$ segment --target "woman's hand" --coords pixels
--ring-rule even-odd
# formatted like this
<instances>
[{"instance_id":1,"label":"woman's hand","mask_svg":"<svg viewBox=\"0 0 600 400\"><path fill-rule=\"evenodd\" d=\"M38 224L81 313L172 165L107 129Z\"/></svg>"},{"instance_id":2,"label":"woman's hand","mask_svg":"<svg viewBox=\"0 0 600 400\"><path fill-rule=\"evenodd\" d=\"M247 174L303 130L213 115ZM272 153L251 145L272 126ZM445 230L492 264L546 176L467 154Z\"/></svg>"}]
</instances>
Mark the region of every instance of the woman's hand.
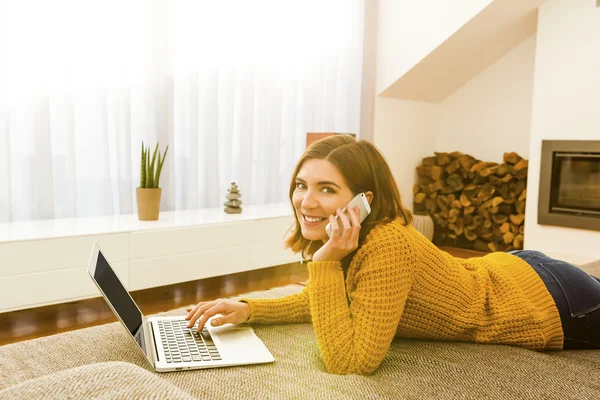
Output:
<instances>
[{"instance_id":1,"label":"woman's hand","mask_svg":"<svg viewBox=\"0 0 600 400\"><path fill-rule=\"evenodd\" d=\"M219 326L227 323L238 324L246 322L251 317L250 306L246 303L233 300L226 300L218 299L213 301L201 302L193 308L186 309L188 313L185 319L190 321L186 327L191 328L198 319L198 326L197 330L201 331L209 318L217 314L222 314L223 316L211 320L211 326Z\"/></svg>"},{"instance_id":2,"label":"woman's hand","mask_svg":"<svg viewBox=\"0 0 600 400\"><path fill-rule=\"evenodd\" d=\"M332 214L329 218L331 226L331 237L312 257L312 262L323 261L339 261L356 249L358 248L358 244L360 228L359 215L359 207L358 205L348 210L349 218L339 209L335 212L342 223L343 231L340 236L339 226Z\"/></svg>"}]
</instances>

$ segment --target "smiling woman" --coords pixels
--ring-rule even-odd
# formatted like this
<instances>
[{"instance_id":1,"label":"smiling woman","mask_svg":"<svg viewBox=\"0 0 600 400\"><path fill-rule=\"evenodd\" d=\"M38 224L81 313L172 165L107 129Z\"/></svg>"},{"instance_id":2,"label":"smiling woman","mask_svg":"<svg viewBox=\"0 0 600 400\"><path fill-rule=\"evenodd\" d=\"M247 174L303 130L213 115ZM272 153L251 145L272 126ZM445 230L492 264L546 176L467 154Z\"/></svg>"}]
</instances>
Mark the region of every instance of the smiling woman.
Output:
<instances>
[{"instance_id":1,"label":"smiling woman","mask_svg":"<svg viewBox=\"0 0 600 400\"><path fill-rule=\"evenodd\" d=\"M295 229L285 245L313 259L307 265L309 281L301 293L279 299L202 302L187 312L191 327L197 319L201 330L209 317L218 314L222 316L212 320L211 325L248 322L254 323L312 322L319 348L328 372L339 374L369 374L375 371L384 358L393 339L399 337L506 344L537 350L558 350L563 348L600 348L600 282L574 266L548 257L538 252L505 253L497 252L465 260L454 257L438 248L412 226L412 213L403 207L399 191L385 159L371 143L345 135L337 135L320 140L309 147L300 159L293 173L289 193L296 217ZM361 224L356 210L349 209L348 216L339 210L357 193L365 193L371 204L371 212ZM344 228L340 234L337 224L333 224L331 238L325 233L327 221L333 219L334 214L340 219Z\"/></svg>"},{"instance_id":2,"label":"smiling woman","mask_svg":"<svg viewBox=\"0 0 600 400\"><path fill-rule=\"evenodd\" d=\"M336 135L319 141L310 146L298 162L292 177L289 192L290 199L295 210L296 224L294 231L285 244L295 252L302 252L304 257L310 257L329 240L325 226L352 197L364 192L371 206L371 214L360 224L355 221L347 221L355 228L357 242L352 250L356 250L374 226L400 217L405 225L412 223L412 213L404 207L395 181L387 163L377 148L367 141L356 141L351 135ZM351 217L356 216L352 209L348 211ZM344 264L348 264L351 254L347 253L348 258ZM343 223L348 218L339 217ZM346 230L350 236L352 231Z\"/></svg>"}]
</instances>

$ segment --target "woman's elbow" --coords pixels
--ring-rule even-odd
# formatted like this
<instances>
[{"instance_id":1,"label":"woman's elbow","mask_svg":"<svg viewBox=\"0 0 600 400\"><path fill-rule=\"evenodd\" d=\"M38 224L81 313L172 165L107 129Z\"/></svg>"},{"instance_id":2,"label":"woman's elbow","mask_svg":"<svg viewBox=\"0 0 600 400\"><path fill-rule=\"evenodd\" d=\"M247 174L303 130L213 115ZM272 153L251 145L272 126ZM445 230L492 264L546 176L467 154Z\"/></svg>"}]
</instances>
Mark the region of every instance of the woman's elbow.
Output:
<instances>
[{"instance_id":1,"label":"woman's elbow","mask_svg":"<svg viewBox=\"0 0 600 400\"><path fill-rule=\"evenodd\" d=\"M358 363L350 365L345 366L337 365L326 365L327 372L332 374L341 375L348 375L352 374L361 375L372 375L375 371L378 368L379 364L374 365L363 363Z\"/></svg>"}]
</instances>

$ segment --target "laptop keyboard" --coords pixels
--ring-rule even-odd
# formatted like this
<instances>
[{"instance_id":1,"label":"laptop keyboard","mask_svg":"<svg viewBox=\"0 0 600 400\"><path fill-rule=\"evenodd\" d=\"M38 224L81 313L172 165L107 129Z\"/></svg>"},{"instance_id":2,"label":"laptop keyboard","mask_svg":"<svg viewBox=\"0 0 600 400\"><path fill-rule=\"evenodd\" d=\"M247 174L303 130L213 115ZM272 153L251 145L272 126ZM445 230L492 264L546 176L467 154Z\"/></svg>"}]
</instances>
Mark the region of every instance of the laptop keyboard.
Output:
<instances>
[{"instance_id":1,"label":"laptop keyboard","mask_svg":"<svg viewBox=\"0 0 600 400\"><path fill-rule=\"evenodd\" d=\"M221 360L221 357L206 327L205 326L201 332L197 332L197 324L191 328L187 328L188 321L182 320L165 320L158 321L158 325L167 363L173 363L197 361L204 361Z\"/></svg>"}]
</instances>

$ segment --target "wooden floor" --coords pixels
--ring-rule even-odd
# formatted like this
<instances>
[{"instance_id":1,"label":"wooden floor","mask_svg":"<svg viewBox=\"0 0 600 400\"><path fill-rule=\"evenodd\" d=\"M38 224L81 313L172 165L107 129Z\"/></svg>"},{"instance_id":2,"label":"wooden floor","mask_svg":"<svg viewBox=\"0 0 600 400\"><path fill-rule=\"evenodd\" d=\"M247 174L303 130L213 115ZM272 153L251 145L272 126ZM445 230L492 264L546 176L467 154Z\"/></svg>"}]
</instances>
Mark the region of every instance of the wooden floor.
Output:
<instances>
[{"instance_id":1,"label":"wooden floor","mask_svg":"<svg viewBox=\"0 0 600 400\"><path fill-rule=\"evenodd\" d=\"M253 291L265 290L275 287L305 281L308 277L308 272L305 266L298 263L293 263L280 266L162 287L130 292L133 298L145 315L171 310L199 302L224 297L234 296ZM98 298L0 314L0 345L12 343L30 339L117 321L117 319L102 297ZM476 257L485 254L474 251L454 248L441 248L456 257L465 258Z\"/></svg>"}]
</instances>

